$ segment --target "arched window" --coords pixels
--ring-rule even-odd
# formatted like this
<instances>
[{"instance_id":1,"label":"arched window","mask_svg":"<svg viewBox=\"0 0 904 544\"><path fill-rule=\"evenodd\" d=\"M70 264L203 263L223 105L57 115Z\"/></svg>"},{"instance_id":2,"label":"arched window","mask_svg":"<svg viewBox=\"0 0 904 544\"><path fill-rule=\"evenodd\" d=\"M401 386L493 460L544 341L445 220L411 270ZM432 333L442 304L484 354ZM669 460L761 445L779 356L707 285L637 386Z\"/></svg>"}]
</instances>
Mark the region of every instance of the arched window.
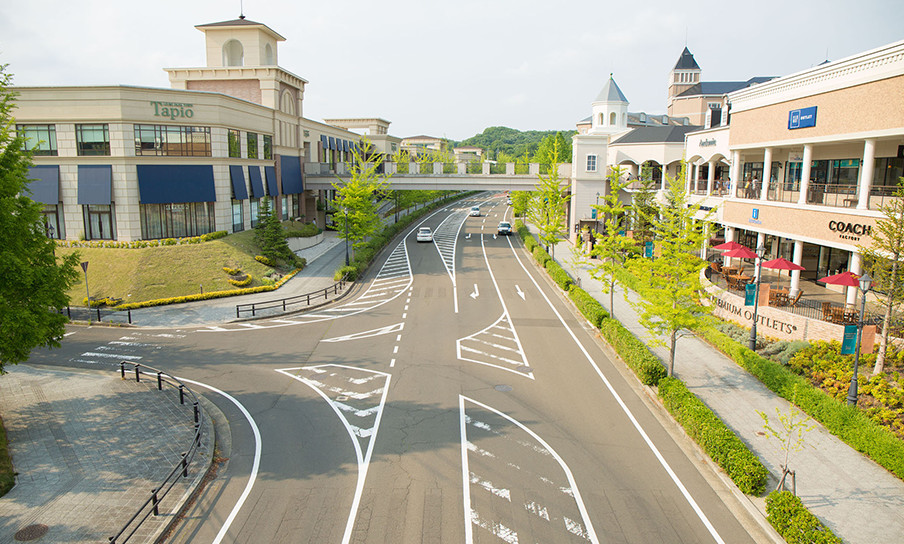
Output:
<instances>
[{"instance_id":1,"label":"arched window","mask_svg":"<svg viewBox=\"0 0 904 544\"><path fill-rule=\"evenodd\" d=\"M617 122L617 115L615 112L611 112L609 118L609 124L614 126Z\"/></svg>"},{"instance_id":2,"label":"arched window","mask_svg":"<svg viewBox=\"0 0 904 544\"><path fill-rule=\"evenodd\" d=\"M603 113L601 113L599 114L599 118L598 125L600 126L604 126L605 124L605 118Z\"/></svg>"},{"instance_id":3,"label":"arched window","mask_svg":"<svg viewBox=\"0 0 904 544\"><path fill-rule=\"evenodd\" d=\"M276 65L274 57L273 50L269 43L265 45L264 54L265 56L264 61L265 65Z\"/></svg>"},{"instance_id":4,"label":"arched window","mask_svg":"<svg viewBox=\"0 0 904 544\"><path fill-rule=\"evenodd\" d=\"M223 46L223 62L224 66L243 66L243 48L241 43L237 40L232 39L226 42Z\"/></svg>"}]
</instances>

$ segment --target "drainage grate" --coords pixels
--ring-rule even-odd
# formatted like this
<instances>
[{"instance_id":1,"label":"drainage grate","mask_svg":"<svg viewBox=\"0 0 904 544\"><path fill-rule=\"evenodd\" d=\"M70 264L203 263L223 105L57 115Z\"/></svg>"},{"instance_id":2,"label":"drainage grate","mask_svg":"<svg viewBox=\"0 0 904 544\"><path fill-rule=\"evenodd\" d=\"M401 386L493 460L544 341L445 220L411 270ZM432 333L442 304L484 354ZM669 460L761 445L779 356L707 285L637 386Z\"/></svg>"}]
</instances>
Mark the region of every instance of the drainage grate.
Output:
<instances>
[{"instance_id":1,"label":"drainage grate","mask_svg":"<svg viewBox=\"0 0 904 544\"><path fill-rule=\"evenodd\" d=\"M32 524L34 525L29 525L15 533L14 538L17 541L31 541L43 537L48 531L48 526L43 524Z\"/></svg>"},{"instance_id":2,"label":"drainage grate","mask_svg":"<svg viewBox=\"0 0 904 544\"><path fill-rule=\"evenodd\" d=\"M513 388L511 386L503 384L498 385L494 386L494 389L501 392L511 392Z\"/></svg>"}]
</instances>

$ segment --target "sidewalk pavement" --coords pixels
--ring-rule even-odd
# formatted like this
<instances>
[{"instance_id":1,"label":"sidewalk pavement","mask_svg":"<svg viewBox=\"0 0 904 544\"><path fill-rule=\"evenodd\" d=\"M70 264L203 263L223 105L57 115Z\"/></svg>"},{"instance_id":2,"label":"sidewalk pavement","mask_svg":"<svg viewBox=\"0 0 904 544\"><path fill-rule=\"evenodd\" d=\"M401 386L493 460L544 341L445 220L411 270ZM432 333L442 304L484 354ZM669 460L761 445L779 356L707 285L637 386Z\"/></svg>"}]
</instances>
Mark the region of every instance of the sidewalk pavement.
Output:
<instances>
[{"instance_id":1,"label":"sidewalk pavement","mask_svg":"<svg viewBox=\"0 0 904 544\"><path fill-rule=\"evenodd\" d=\"M885 469L853 449L831 434L819 423L805 436L805 449L791 453L789 466L797 475L797 493L807 508L848 544L904 543L904 483ZM777 439L766 437L758 410L774 418L777 409L788 413L792 405L768 389L762 383L720 352L695 336L679 338L676 350L675 374L750 447L771 473L771 491L777 484L785 454ZM569 242L561 242L554 247L555 260L609 311L609 295L602 292L601 283L591 277L589 271L592 267ZM625 299L624 288L616 286L613 317L649 345L652 335L639 324L639 315ZM668 361L668 348L649 346L662 361ZM629 291L628 298L636 302L639 296Z\"/></svg>"},{"instance_id":2,"label":"sidewalk pavement","mask_svg":"<svg viewBox=\"0 0 904 544\"><path fill-rule=\"evenodd\" d=\"M0 544L7 544L26 539L16 533L23 530L37 531L46 525L46 535L35 541L60 543L77 542L105 542L118 532L176 465L190 445L195 433L191 404L179 405L177 392L169 387L159 392L154 381L138 383L122 379L113 372L65 371L14 365L0 380L0 405L15 469L18 473L16 486L0 500ZM212 435L203 432L201 448L187 478L181 478L159 505L161 515L149 517L130 542L152 543L167 527L210 465L212 452Z\"/></svg>"}]
</instances>

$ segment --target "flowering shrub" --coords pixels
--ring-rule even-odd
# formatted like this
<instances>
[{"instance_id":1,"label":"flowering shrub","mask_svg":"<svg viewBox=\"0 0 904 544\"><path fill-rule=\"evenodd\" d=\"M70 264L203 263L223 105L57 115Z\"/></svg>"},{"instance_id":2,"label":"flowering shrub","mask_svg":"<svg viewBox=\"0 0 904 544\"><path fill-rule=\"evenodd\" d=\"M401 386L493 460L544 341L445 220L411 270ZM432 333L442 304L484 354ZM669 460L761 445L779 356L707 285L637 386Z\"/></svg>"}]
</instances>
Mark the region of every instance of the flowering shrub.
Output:
<instances>
[{"instance_id":1,"label":"flowering shrub","mask_svg":"<svg viewBox=\"0 0 904 544\"><path fill-rule=\"evenodd\" d=\"M261 255L255 255L255 260L267 266L273 267L276 264L271 259L265 256Z\"/></svg>"},{"instance_id":2,"label":"flowering shrub","mask_svg":"<svg viewBox=\"0 0 904 544\"><path fill-rule=\"evenodd\" d=\"M221 269L228 275L232 276L236 276L241 274L241 269L236 268L224 267Z\"/></svg>"},{"instance_id":3,"label":"flowering shrub","mask_svg":"<svg viewBox=\"0 0 904 544\"><path fill-rule=\"evenodd\" d=\"M244 287L249 285L253 280L252 274L248 274L241 278L231 278L233 277L228 278L229 283L235 286L240 287Z\"/></svg>"},{"instance_id":4,"label":"flowering shrub","mask_svg":"<svg viewBox=\"0 0 904 544\"><path fill-rule=\"evenodd\" d=\"M173 245L196 244L221 238L226 236L229 233L225 230L208 233L200 236L192 237L129 241L110 241L96 240L92 241L80 240L60 240L56 242L61 247L84 248L102 248L135 249L153 247L158 247L162 245Z\"/></svg>"}]
</instances>

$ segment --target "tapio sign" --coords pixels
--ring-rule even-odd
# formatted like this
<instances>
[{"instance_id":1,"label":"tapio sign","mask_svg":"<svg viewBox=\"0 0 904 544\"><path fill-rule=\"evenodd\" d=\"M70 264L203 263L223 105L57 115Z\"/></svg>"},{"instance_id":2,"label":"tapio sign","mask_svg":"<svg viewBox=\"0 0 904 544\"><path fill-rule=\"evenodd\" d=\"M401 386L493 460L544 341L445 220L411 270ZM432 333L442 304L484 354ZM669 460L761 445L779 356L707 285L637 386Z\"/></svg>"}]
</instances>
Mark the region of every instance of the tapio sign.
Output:
<instances>
[{"instance_id":1,"label":"tapio sign","mask_svg":"<svg viewBox=\"0 0 904 544\"><path fill-rule=\"evenodd\" d=\"M788 129L790 130L809 127L814 127L816 123L817 106L805 108L789 111Z\"/></svg>"},{"instance_id":2,"label":"tapio sign","mask_svg":"<svg viewBox=\"0 0 904 544\"><path fill-rule=\"evenodd\" d=\"M192 118L193 116L192 104L157 101L151 101L150 103L154 108L154 116L166 117L172 120L179 118Z\"/></svg>"}]
</instances>

